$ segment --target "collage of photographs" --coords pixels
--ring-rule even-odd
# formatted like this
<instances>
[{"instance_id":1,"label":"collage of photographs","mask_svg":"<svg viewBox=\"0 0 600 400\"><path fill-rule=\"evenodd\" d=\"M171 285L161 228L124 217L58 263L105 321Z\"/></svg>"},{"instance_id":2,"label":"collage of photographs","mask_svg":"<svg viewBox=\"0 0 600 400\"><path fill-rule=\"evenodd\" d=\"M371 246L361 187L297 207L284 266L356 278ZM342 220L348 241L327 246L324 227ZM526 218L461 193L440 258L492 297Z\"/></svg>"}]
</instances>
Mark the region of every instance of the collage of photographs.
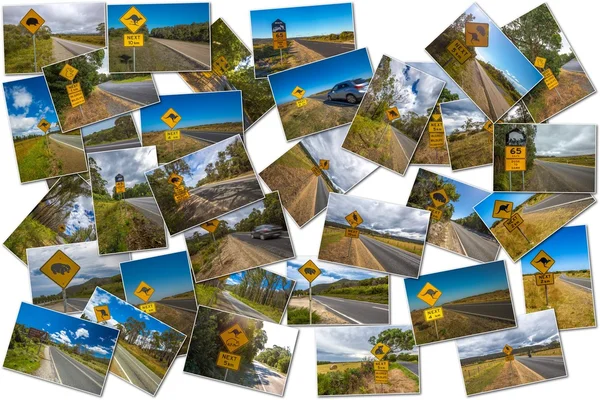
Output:
<instances>
[{"instance_id":1,"label":"collage of photographs","mask_svg":"<svg viewBox=\"0 0 600 400\"><path fill-rule=\"evenodd\" d=\"M15 290L5 308L12 331L4 358L3 368L101 397L110 374L155 397L168 375L185 373L194 385L220 385L213 397L234 396L223 384L284 397L294 358L310 356L311 369L297 368L293 375L312 391L312 397L421 394L421 348L452 340L457 351L454 373L462 372L464 393L446 392L452 397L475 395L568 376L561 335L571 330L597 327L590 254L592 218L571 222L596 204L597 124L549 120L597 91L548 4L541 4L500 27L477 3L454 13L434 36L413 32L411 37L432 61L401 61L397 45L376 56L356 35L357 5L346 3L245 10L250 30L228 24L209 2L110 4L88 1L55 3L3 5L4 100L17 168L3 161L25 190L41 185L44 193L8 229L4 244L10 269L28 268L31 297L20 298ZM408 196L380 198L352 190L377 171L399 179ZM258 157L247 137L257 140L259 130L276 130L283 149L263 137L261 146L268 157ZM466 170L487 170L487 180L473 179ZM457 269L445 266L444 254L463 263ZM16 192L10 201L26 203L29 198ZM314 334L314 348L301 339ZM23 386L21 395L35 395ZM162 398L173 397L166 387Z\"/></svg>"}]
</instances>

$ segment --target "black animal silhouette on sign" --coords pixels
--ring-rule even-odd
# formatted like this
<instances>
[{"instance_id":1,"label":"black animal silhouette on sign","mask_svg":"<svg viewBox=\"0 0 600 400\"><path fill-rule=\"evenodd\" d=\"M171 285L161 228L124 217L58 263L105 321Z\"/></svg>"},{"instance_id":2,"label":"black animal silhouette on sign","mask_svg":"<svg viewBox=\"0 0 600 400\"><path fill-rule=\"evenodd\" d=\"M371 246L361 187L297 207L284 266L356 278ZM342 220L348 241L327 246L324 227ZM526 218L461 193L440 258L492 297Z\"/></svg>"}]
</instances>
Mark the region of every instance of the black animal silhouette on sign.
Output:
<instances>
[{"instance_id":1,"label":"black animal silhouette on sign","mask_svg":"<svg viewBox=\"0 0 600 400\"><path fill-rule=\"evenodd\" d=\"M233 338L231 338L226 341L226 345L231 347L235 347L239 346L239 341Z\"/></svg>"},{"instance_id":2,"label":"black animal silhouette on sign","mask_svg":"<svg viewBox=\"0 0 600 400\"><path fill-rule=\"evenodd\" d=\"M323 165L326 167L327 167L328 163L328 161L324 161Z\"/></svg>"},{"instance_id":3,"label":"black animal silhouette on sign","mask_svg":"<svg viewBox=\"0 0 600 400\"><path fill-rule=\"evenodd\" d=\"M389 110L389 114L393 117L395 117L399 114L394 110L391 110L390 112Z\"/></svg>"},{"instance_id":4,"label":"black animal silhouette on sign","mask_svg":"<svg viewBox=\"0 0 600 400\"><path fill-rule=\"evenodd\" d=\"M26 25L29 26L35 26L39 25L39 22L37 18L31 17L26 20Z\"/></svg>"},{"instance_id":5,"label":"black animal silhouette on sign","mask_svg":"<svg viewBox=\"0 0 600 400\"><path fill-rule=\"evenodd\" d=\"M303 92L303 90L299 88L300 89L296 89L294 93L298 94L302 94Z\"/></svg>"},{"instance_id":6,"label":"black animal silhouette on sign","mask_svg":"<svg viewBox=\"0 0 600 400\"><path fill-rule=\"evenodd\" d=\"M208 227L209 226L214 226L213 222L207 222L205 225Z\"/></svg>"},{"instance_id":7,"label":"black animal silhouette on sign","mask_svg":"<svg viewBox=\"0 0 600 400\"><path fill-rule=\"evenodd\" d=\"M479 42L479 35L475 32L466 32L471 35L471 42Z\"/></svg>"},{"instance_id":8,"label":"black animal silhouette on sign","mask_svg":"<svg viewBox=\"0 0 600 400\"><path fill-rule=\"evenodd\" d=\"M422 295L424 296L429 295L432 299L436 299L435 295L440 291L437 290L429 289Z\"/></svg>"},{"instance_id":9,"label":"black animal silhouette on sign","mask_svg":"<svg viewBox=\"0 0 600 400\"><path fill-rule=\"evenodd\" d=\"M433 199L434 199L439 202L446 203L447 200L445 196L441 193L438 192L433 194Z\"/></svg>"},{"instance_id":10,"label":"black animal silhouette on sign","mask_svg":"<svg viewBox=\"0 0 600 400\"><path fill-rule=\"evenodd\" d=\"M478 26L477 25L476 30L482 37L485 37L486 35L486 31L484 27L482 26Z\"/></svg>"},{"instance_id":11,"label":"black animal silhouette on sign","mask_svg":"<svg viewBox=\"0 0 600 400\"><path fill-rule=\"evenodd\" d=\"M381 345L377 347L375 351L375 354L380 355L380 354L384 354L383 347L382 345Z\"/></svg>"},{"instance_id":12,"label":"black animal silhouette on sign","mask_svg":"<svg viewBox=\"0 0 600 400\"><path fill-rule=\"evenodd\" d=\"M358 217L356 213L354 213L353 212L352 217L355 222L358 222Z\"/></svg>"},{"instance_id":13,"label":"black animal silhouette on sign","mask_svg":"<svg viewBox=\"0 0 600 400\"><path fill-rule=\"evenodd\" d=\"M70 272L71 268L69 265L61 263L55 263L51 265L51 270L54 275L59 274L63 275L66 273Z\"/></svg>"},{"instance_id":14,"label":"black animal silhouette on sign","mask_svg":"<svg viewBox=\"0 0 600 400\"><path fill-rule=\"evenodd\" d=\"M496 213L502 212L506 212L509 213L510 211L510 204L502 204L504 205L500 205Z\"/></svg>"},{"instance_id":15,"label":"black animal silhouette on sign","mask_svg":"<svg viewBox=\"0 0 600 400\"><path fill-rule=\"evenodd\" d=\"M101 316L103 317L107 317L109 316L106 311L107 310L101 309L97 310L99 311Z\"/></svg>"},{"instance_id":16,"label":"black animal silhouette on sign","mask_svg":"<svg viewBox=\"0 0 600 400\"><path fill-rule=\"evenodd\" d=\"M241 334L244 333L236 328L232 329L234 330L227 332L229 333L233 333L236 338Z\"/></svg>"},{"instance_id":17,"label":"black animal silhouette on sign","mask_svg":"<svg viewBox=\"0 0 600 400\"><path fill-rule=\"evenodd\" d=\"M171 178L170 182L174 184L180 182L180 178L178 177L174 177L172 178Z\"/></svg>"},{"instance_id":18,"label":"black animal silhouette on sign","mask_svg":"<svg viewBox=\"0 0 600 400\"><path fill-rule=\"evenodd\" d=\"M541 265L542 263L545 269L547 265L547 264L551 263L551 260L547 259L547 258L542 256L539 260L533 261L537 264L541 263Z\"/></svg>"},{"instance_id":19,"label":"black animal silhouette on sign","mask_svg":"<svg viewBox=\"0 0 600 400\"><path fill-rule=\"evenodd\" d=\"M42 122L41 125L43 127L47 127L50 125L46 122Z\"/></svg>"},{"instance_id":20,"label":"black animal silhouette on sign","mask_svg":"<svg viewBox=\"0 0 600 400\"><path fill-rule=\"evenodd\" d=\"M175 113L171 113L165 118L169 118L174 122L180 117L174 114Z\"/></svg>"},{"instance_id":21,"label":"black animal silhouette on sign","mask_svg":"<svg viewBox=\"0 0 600 400\"><path fill-rule=\"evenodd\" d=\"M139 16L135 14L132 14L130 17L125 19L126 20L131 20L133 24L137 26L137 23L143 19Z\"/></svg>"},{"instance_id":22,"label":"black animal silhouette on sign","mask_svg":"<svg viewBox=\"0 0 600 400\"><path fill-rule=\"evenodd\" d=\"M136 293L145 293L143 294L149 295L149 291L150 293L152 289L149 287L143 287L139 289Z\"/></svg>"},{"instance_id":23,"label":"black animal silhouette on sign","mask_svg":"<svg viewBox=\"0 0 600 400\"><path fill-rule=\"evenodd\" d=\"M312 275L316 274L316 270L312 268L305 268L304 270L306 274L311 275Z\"/></svg>"}]
</instances>

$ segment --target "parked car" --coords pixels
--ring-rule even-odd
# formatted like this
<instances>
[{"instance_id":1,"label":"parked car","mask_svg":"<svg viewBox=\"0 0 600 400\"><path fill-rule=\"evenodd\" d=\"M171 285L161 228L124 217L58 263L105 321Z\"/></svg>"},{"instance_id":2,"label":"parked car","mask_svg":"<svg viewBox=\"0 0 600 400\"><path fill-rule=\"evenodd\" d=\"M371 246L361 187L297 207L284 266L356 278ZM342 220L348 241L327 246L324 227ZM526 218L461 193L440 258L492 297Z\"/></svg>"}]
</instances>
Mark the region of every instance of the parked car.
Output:
<instances>
[{"instance_id":1,"label":"parked car","mask_svg":"<svg viewBox=\"0 0 600 400\"><path fill-rule=\"evenodd\" d=\"M351 104L357 104L361 101L367 90L368 86L368 81L364 79L360 78L359 79L349 80L336 84L327 94L328 101L346 101Z\"/></svg>"},{"instance_id":2,"label":"parked car","mask_svg":"<svg viewBox=\"0 0 600 400\"><path fill-rule=\"evenodd\" d=\"M250 234L253 239L258 238L265 240L269 238L275 238L280 237L284 229L280 226L268 224L260 225L255 227Z\"/></svg>"}]
</instances>

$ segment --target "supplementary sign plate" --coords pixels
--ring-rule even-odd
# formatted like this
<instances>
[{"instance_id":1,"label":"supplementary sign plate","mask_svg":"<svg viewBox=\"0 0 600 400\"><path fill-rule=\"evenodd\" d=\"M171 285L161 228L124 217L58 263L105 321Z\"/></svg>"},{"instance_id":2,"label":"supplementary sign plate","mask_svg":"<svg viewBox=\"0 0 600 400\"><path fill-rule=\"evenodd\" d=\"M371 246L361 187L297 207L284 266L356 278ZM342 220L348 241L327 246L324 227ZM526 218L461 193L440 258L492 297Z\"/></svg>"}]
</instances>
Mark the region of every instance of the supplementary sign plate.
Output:
<instances>
[{"instance_id":1,"label":"supplementary sign plate","mask_svg":"<svg viewBox=\"0 0 600 400\"><path fill-rule=\"evenodd\" d=\"M307 99L303 98L304 99L297 100L296 103L297 107L301 108L302 107L306 106L307 104Z\"/></svg>"},{"instance_id":2,"label":"supplementary sign plate","mask_svg":"<svg viewBox=\"0 0 600 400\"><path fill-rule=\"evenodd\" d=\"M514 361L515 357L514 355L508 355L504 357L506 358L505 359L507 362Z\"/></svg>"},{"instance_id":3,"label":"supplementary sign plate","mask_svg":"<svg viewBox=\"0 0 600 400\"><path fill-rule=\"evenodd\" d=\"M555 264L555 260L550 256L543 250L540 250L536 255L531 261L530 264L543 274L544 274Z\"/></svg>"},{"instance_id":4,"label":"supplementary sign plate","mask_svg":"<svg viewBox=\"0 0 600 400\"><path fill-rule=\"evenodd\" d=\"M183 201L189 198L190 194L188 190L184 187L176 186L174 186L174 199L176 202L178 204Z\"/></svg>"},{"instance_id":5,"label":"supplementary sign plate","mask_svg":"<svg viewBox=\"0 0 600 400\"><path fill-rule=\"evenodd\" d=\"M321 271L318 267L312 260L308 260L302 267L300 267L298 271L307 281L312 283L321 273Z\"/></svg>"},{"instance_id":6,"label":"supplementary sign plate","mask_svg":"<svg viewBox=\"0 0 600 400\"><path fill-rule=\"evenodd\" d=\"M315 166L314 165L311 169L314 175L316 176L320 176L322 173L321 169L319 167Z\"/></svg>"},{"instance_id":7,"label":"supplementary sign plate","mask_svg":"<svg viewBox=\"0 0 600 400\"><path fill-rule=\"evenodd\" d=\"M427 282L421 290L417 295L417 297L426 303L431 307L433 307L442 294L438 289L428 282Z\"/></svg>"},{"instance_id":8,"label":"supplementary sign plate","mask_svg":"<svg viewBox=\"0 0 600 400\"><path fill-rule=\"evenodd\" d=\"M85 103L85 98L79 82L72 84L66 86L68 95L71 105L73 108L81 105Z\"/></svg>"},{"instance_id":9,"label":"supplementary sign plate","mask_svg":"<svg viewBox=\"0 0 600 400\"><path fill-rule=\"evenodd\" d=\"M514 231L517 228L521 225L524 221L519 213L513 215L509 218L505 220L503 224L507 229L510 232Z\"/></svg>"},{"instance_id":10,"label":"supplementary sign plate","mask_svg":"<svg viewBox=\"0 0 600 400\"><path fill-rule=\"evenodd\" d=\"M359 236L360 234L358 229L350 228L346 228L345 231L345 237L354 238L359 238Z\"/></svg>"},{"instance_id":11,"label":"supplementary sign plate","mask_svg":"<svg viewBox=\"0 0 600 400\"><path fill-rule=\"evenodd\" d=\"M433 307L435 308L425 309L424 314L425 320L427 321L431 321L439 319L442 319L444 316L442 307Z\"/></svg>"},{"instance_id":12,"label":"supplementary sign plate","mask_svg":"<svg viewBox=\"0 0 600 400\"><path fill-rule=\"evenodd\" d=\"M142 311L149 314L157 312L156 311L156 303L152 302L153 303L142 304L139 306L141 311Z\"/></svg>"},{"instance_id":13,"label":"supplementary sign plate","mask_svg":"<svg viewBox=\"0 0 600 400\"><path fill-rule=\"evenodd\" d=\"M120 181L115 183L115 192L119 194L122 193L126 192L125 183L124 181Z\"/></svg>"},{"instance_id":14,"label":"supplementary sign plate","mask_svg":"<svg viewBox=\"0 0 600 400\"><path fill-rule=\"evenodd\" d=\"M123 38L124 40L124 46L127 47L143 47L144 45L144 35L142 34L124 34Z\"/></svg>"},{"instance_id":15,"label":"supplementary sign plate","mask_svg":"<svg viewBox=\"0 0 600 400\"><path fill-rule=\"evenodd\" d=\"M429 133L444 133L444 126L442 121L430 121L428 125L428 129Z\"/></svg>"},{"instance_id":16,"label":"supplementary sign plate","mask_svg":"<svg viewBox=\"0 0 600 400\"><path fill-rule=\"evenodd\" d=\"M461 64L468 60L473 55L469 51L466 46L457 39L453 40L447 48L447 49L454 58Z\"/></svg>"},{"instance_id":17,"label":"supplementary sign plate","mask_svg":"<svg viewBox=\"0 0 600 400\"><path fill-rule=\"evenodd\" d=\"M62 288L65 289L80 269L79 265L69 257L61 250L58 250L41 266L40 271Z\"/></svg>"},{"instance_id":18,"label":"supplementary sign plate","mask_svg":"<svg viewBox=\"0 0 600 400\"><path fill-rule=\"evenodd\" d=\"M429 207L428 205L427 210L431 212L431 218L435 220L441 220L442 216L442 210L440 210L430 206Z\"/></svg>"},{"instance_id":19,"label":"supplementary sign plate","mask_svg":"<svg viewBox=\"0 0 600 400\"><path fill-rule=\"evenodd\" d=\"M526 159L526 147L524 146L506 146L505 149L505 158L508 159Z\"/></svg>"},{"instance_id":20,"label":"supplementary sign plate","mask_svg":"<svg viewBox=\"0 0 600 400\"><path fill-rule=\"evenodd\" d=\"M227 348L229 352L234 352L238 350L242 347L249 342L249 340L246 335L241 326L237 323L219 334L220 337L223 342Z\"/></svg>"},{"instance_id":21,"label":"supplementary sign plate","mask_svg":"<svg viewBox=\"0 0 600 400\"><path fill-rule=\"evenodd\" d=\"M219 352L218 358L216 364L221 367L237 371L239 369L241 360L241 356L235 354L224 352Z\"/></svg>"},{"instance_id":22,"label":"supplementary sign plate","mask_svg":"<svg viewBox=\"0 0 600 400\"><path fill-rule=\"evenodd\" d=\"M526 160L524 159L506 159L505 162L505 171L509 172L518 171L525 171L526 169Z\"/></svg>"},{"instance_id":23,"label":"supplementary sign plate","mask_svg":"<svg viewBox=\"0 0 600 400\"><path fill-rule=\"evenodd\" d=\"M375 383L388 383L388 371L376 370L374 371L375 377Z\"/></svg>"},{"instance_id":24,"label":"supplementary sign plate","mask_svg":"<svg viewBox=\"0 0 600 400\"><path fill-rule=\"evenodd\" d=\"M386 359L385 361L374 361L374 365L373 363L374 369L376 371L388 371L389 369L389 363Z\"/></svg>"},{"instance_id":25,"label":"supplementary sign plate","mask_svg":"<svg viewBox=\"0 0 600 400\"><path fill-rule=\"evenodd\" d=\"M179 140L181 139L181 135L180 130L169 130L165 131L165 140L168 141Z\"/></svg>"},{"instance_id":26,"label":"supplementary sign plate","mask_svg":"<svg viewBox=\"0 0 600 400\"><path fill-rule=\"evenodd\" d=\"M442 126L442 131L441 133L435 132L430 132L429 135L429 147L432 148L440 148L444 147L445 143L445 134L443 131L443 124Z\"/></svg>"},{"instance_id":27,"label":"supplementary sign plate","mask_svg":"<svg viewBox=\"0 0 600 400\"><path fill-rule=\"evenodd\" d=\"M554 283L554 274L552 273L544 273L542 274L535 274L536 281L536 285L539 286L553 285Z\"/></svg>"},{"instance_id":28,"label":"supplementary sign plate","mask_svg":"<svg viewBox=\"0 0 600 400\"><path fill-rule=\"evenodd\" d=\"M371 349L371 353L379 360L382 360L385 356L391 350L389 346L383 343L379 342Z\"/></svg>"}]
</instances>

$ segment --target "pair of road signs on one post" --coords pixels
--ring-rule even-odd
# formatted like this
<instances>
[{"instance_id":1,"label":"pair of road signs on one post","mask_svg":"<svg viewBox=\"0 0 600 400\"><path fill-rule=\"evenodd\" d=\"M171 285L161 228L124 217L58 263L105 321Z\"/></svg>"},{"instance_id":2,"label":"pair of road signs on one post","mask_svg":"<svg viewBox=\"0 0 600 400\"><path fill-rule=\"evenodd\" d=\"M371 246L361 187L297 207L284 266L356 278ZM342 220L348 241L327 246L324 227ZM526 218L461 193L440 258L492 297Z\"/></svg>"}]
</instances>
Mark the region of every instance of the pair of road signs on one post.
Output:
<instances>
[{"instance_id":1,"label":"pair of road signs on one post","mask_svg":"<svg viewBox=\"0 0 600 400\"><path fill-rule=\"evenodd\" d=\"M174 172L169 175L168 182L173 186L174 192L174 199L177 204L182 202L190 197L189 191L182 185L183 181L183 177Z\"/></svg>"},{"instance_id":2,"label":"pair of road signs on one post","mask_svg":"<svg viewBox=\"0 0 600 400\"><path fill-rule=\"evenodd\" d=\"M65 64L59 73L59 75L68 80L72 83L66 86L67 92L72 108L83 105L85 102L85 98L81 86L80 82L72 82L78 73L78 69L77 69L69 64Z\"/></svg>"},{"instance_id":3,"label":"pair of road signs on one post","mask_svg":"<svg viewBox=\"0 0 600 400\"><path fill-rule=\"evenodd\" d=\"M554 285L554 274L549 272L550 268L555 264L555 260L547 253L543 250L540 250L537 255L531 259L530 264L536 268L539 272L534 275L536 280L536 286L544 286L545 298L546 302L546 306L548 306L548 285Z\"/></svg>"},{"instance_id":4,"label":"pair of road signs on one post","mask_svg":"<svg viewBox=\"0 0 600 400\"><path fill-rule=\"evenodd\" d=\"M155 289L143 281L142 280L136 289L135 288L134 294L144 302L144 304L140 304L140 310L149 314L156 312L156 306L155 302L149 303L148 302L155 291Z\"/></svg>"},{"instance_id":5,"label":"pair of road signs on one post","mask_svg":"<svg viewBox=\"0 0 600 400\"><path fill-rule=\"evenodd\" d=\"M383 358L390 352L391 348L387 345L385 343L379 342L371 350L371 352L378 361L374 361L373 365L374 373L375 383L388 384L388 379L389 363L386 359L384 362Z\"/></svg>"},{"instance_id":6,"label":"pair of road signs on one post","mask_svg":"<svg viewBox=\"0 0 600 400\"><path fill-rule=\"evenodd\" d=\"M228 370L239 370L242 357L239 355L233 354L249 342L248 337L239 323L236 323L219 334L219 335L228 352L220 351L217 358L216 365L223 368L226 368L226 371L224 380L226 380Z\"/></svg>"},{"instance_id":7,"label":"pair of road signs on one post","mask_svg":"<svg viewBox=\"0 0 600 400\"><path fill-rule=\"evenodd\" d=\"M503 348L503 352L506 354L505 359L506 362L509 362L514 360L514 354L512 354L513 350L513 348L508 344L506 344Z\"/></svg>"},{"instance_id":8,"label":"pair of road signs on one post","mask_svg":"<svg viewBox=\"0 0 600 400\"><path fill-rule=\"evenodd\" d=\"M292 95L298 99L296 102L297 107L301 108L307 105L307 99L302 97L306 94L306 90L298 86L297 85L291 93Z\"/></svg>"},{"instance_id":9,"label":"pair of road signs on one post","mask_svg":"<svg viewBox=\"0 0 600 400\"><path fill-rule=\"evenodd\" d=\"M123 38L125 47L133 47L132 53L133 72L136 72L135 51L136 47L144 47L144 37L143 33L136 33L143 27L147 21L146 17L133 6L118 20L132 33L128 34L124 34Z\"/></svg>"},{"instance_id":10,"label":"pair of road signs on one post","mask_svg":"<svg viewBox=\"0 0 600 400\"><path fill-rule=\"evenodd\" d=\"M427 210L431 212L431 218L437 220L441 220L443 215L443 211L438 208L448 203L449 199L448 195L443 188L438 190L434 191L429 194L433 204L433 207L428 205Z\"/></svg>"},{"instance_id":11,"label":"pair of road signs on one post","mask_svg":"<svg viewBox=\"0 0 600 400\"><path fill-rule=\"evenodd\" d=\"M465 25L465 44L458 39L453 40L446 48L453 58L461 64L463 64L472 57L472 54L467 47L489 47L489 23L466 22Z\"/></svg>"},{"instance_id":12,"label":"pair of road signs on one post","mask_svg":"<svg viewBox=\"0 0 600 400\"><path fill-rule=\"evenodd\" d=\"M58 250L41 266L40 271L56 284L61 287L62 292L64 312L68 313L68 307L66 293L66 288L75 276L80 271L80 266L63 252L64 251Z\"/></svg>"},{"instance_id":13,"label":"pair of road signs on one post","mask_svg":"<svg viewBox=\"0 0 600 400\"><path fill-rule=\"evenodd\" d=\"M207 231L211 234L213 242L216 245L216 238L214 234L214 233L218 228L220 222L218 219L214 219L201 224L200 225L201 228ZM224 266L221 256L221 252L219 246L216 246L218 255L219 259L219 261L222 267ZM227 276L224 278L227 279Z\"/></svg>"},{"instance_id":14,"label":"pair of road signs on one post","mask_svg":"<svg viewBox=\"0 0 600 400\"><path fill-rule=\"evenodd\" d=\"M518 229L522 236L529 242L529 240L525 234L522 230L520 226L524 223L522 216L518 213L513 214L512 211L514 206L513 202L501 200L496 200L494 203L494 207L492 211L492 217L502 219L504 220L503 224L510 234L516 229Z\"/></svg>"},{"instance_id":15,"label":"pair of road signs on one post","mask_svg":"<svg viewBox=\"0 0 600 400\"><path fill-rule=\"evenodd\" d=\"M441 114L432 114L428 125L429 141L429 148L441 148L445 146L445 132Z\"/></svg>"},{"instance_id":16,"label":"pair of road signs on one post","mask_svg":"<svg viewBox=\"0 0 600 400\"><path fill-rule=\"evenodd\" d=\"M417 298L423 301L432 308L424 309L424 315L425 321L433 321L435 328L436 336L439 340L439 335L437 325L437 320L444 318L443 309L442 307L435 307L436 302L438 301L442 294L442 292L434 286L431 283L427 282L417 295Z\"/></svg>"},{"instance_id":17,"label":"pair of road signs on one post","mask_svg":"<svg viewBox=\"0 0 600 400\"><path fill-rule=\"evenodd\" d=\"M329 160L325 159L320 159L319 162L319 166L313 165L311 169L314 175L318 177L322 175L322 170L329 170L330 162Z\"/></svg>"},{"instance_id":18,"label":"pair of road signs on one post","mask_svg":"<svg viewBox=\"0 0 600 400\"><path fill-rule=\"evenodd\" d=\"M349 214L345 217L346 221L350 224L351 228L345 228L345 237L350 238L348 252L348 259L350 255L352 244L352 239L358 239L360 236L360 230L356 229L359 225L363 223L364 221L360 214L356 210Z\"/></svg>"},{"instance_id":19,"label":"pair of road signs on one post","mask_svg":"<svg viewBox=\"0 0 600 400\"><path fill-rule=\"evenodd\" d=\"M118 194L123 193L126 191L125 186L124 176L121 174L117 174L115 177L115 192Z\"/></svg>"},{"instance_id":20,"label":"pair of road signs on one post","mask_svg":"<svg viewBox=\"0 0 600 400\"><path fill-rule=\"evenodd\" d=\"M280 50L280 57L282 57L281 50L288 47L287 38L287 29L285 23L279 19L276 19L272 24L272 28L273 50ZM279 60L282 61L282 58Z\"/></svg>"},{"instance_id":21,"label":"pair of road signs on one post","mask_svg":"<svg viewBox=\"0 0 600 400\"><path fill-rule=\"evenodd\" d=\"M213 73L220 76L224 75L225 73L231 69L231 67L229 63L225 57L221 55L215 60L214 61L212 65L212 70L203 72L201 73L207 78L211 78Z\"/></svg>"},{"instance_id":22,"label":"pair of road signs on one post","mask_svg":"<svg viewBox=\"0 0 600 400\"><path fill-rule=\"evenodd\" d=\"M313 325L312 324L312 282L322 273L320 269L312 260L308 260L305 264L298 269L298 271L309 283L309 324Z\"/></svg>"}]
</instances>

